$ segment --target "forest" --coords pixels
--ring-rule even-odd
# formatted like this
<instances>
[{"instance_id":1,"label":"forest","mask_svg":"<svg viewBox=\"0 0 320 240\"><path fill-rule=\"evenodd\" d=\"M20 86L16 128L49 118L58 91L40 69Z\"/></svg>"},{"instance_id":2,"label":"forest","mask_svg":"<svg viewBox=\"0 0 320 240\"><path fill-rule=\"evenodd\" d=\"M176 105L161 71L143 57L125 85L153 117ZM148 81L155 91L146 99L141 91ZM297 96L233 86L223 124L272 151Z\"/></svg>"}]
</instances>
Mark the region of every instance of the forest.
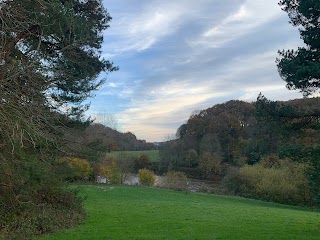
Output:
<instances>
[{"instance_id":1,"label":"forest","mask_svg":"<svg viewBox=\"0 0 320 240\"><path fill-rule=\"evenodd\" d=\"M232 100L192 114L186 124L181 125L177 131L177 139L166 142L160 150L160 171L178 171L186 173L191 178L217 180L228 189L230 193L286 203L301 204L316 204L319 200L319 188L317 184L320 178L319 167L320 140L319 136L320 124L319 117L320 109L319 98L313 98L299 99L283 102L270 101L260 94L256 102L250 103L237 100Z\"/></svg>"}]
</instances>

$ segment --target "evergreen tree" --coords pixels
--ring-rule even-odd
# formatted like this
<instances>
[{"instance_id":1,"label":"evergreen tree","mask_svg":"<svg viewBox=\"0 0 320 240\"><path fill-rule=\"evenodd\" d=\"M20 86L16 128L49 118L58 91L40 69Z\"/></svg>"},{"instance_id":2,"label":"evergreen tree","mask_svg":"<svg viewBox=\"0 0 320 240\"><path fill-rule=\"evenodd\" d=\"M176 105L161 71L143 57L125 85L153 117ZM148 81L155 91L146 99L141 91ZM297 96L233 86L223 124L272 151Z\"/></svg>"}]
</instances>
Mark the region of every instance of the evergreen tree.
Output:
<instances>
[{"instance_id":1,"label":"evergreen tree","mask_svg":"<svg viewBox=\"0 0 320 240\"><path fill-rule=\"evenodd\" d=\"M280 75L287 83L288 89L298 89L306 96L315 93L319 93L320 83L320 1L316 0L281 0L279 4L285 12L287 12L290 19L290 23L294 26L299 28L300 35L305 45L304 47L299 47L298 50L287 50L279 51L280 57L276 61ZM320 164L318 154L318 144L314 146L308 147L301 145L284 149L283 155L291 157L303 152L308 152L308 161L313 165L313 172L309 174L310 181L314 196L315 202L320 203L320 192L318 186L320 177ZM287 112L285 119L286 124L293 126L296 131L301 131L310 125L314 129L319 129L319 122L320 114L318 109L306 112L292 111L294 112ZM274 116L280 114L271 114ZM306 158L301 158L301 160Z\"/></svg>"},{"instance_id":2,"label":"evergreen tree","mask_svg":"<svg viewBox=\"0 0 320 240\"><path fill-rule=\"evenodd\" d=\"M292 25L299 28L300 35L305 44L304 48L299 46L298 50L284 50L278 52L280 56L276 61L280 75L287 83L287 87L290 89L298 89L306 96L319 91L320 83L320 1L316 0L281 0L279 3L283 10L288 13Z\"/></svg>"},{"instance_id":3,"label":"evergreen tree","mask_svg":"<svg viewBox=\"0 0 320 240\"><path fill-rule=\"evenodd\" d=\"M82 121L82 113L89 107L82 102L92 95L92 92L100 87L103 81L97 80L97 76L103 71L108 72L118 70L109 61L101 58L100 51L103 39L103 31L107 29L111 18L102 5L100 0L2 0L0 4L0 157L0 233L17 234L28 229L30 234L41 233L52 230L56 227L68 226L77 222L73 217L79 214L80 208L74 195L64 192L59 188L58 165L56 160L59 155L59 148L63 143L63 135L68 126L76 125ZM14 226L20 226L20 221L25 224L18 230Z\"/></svg>"}]
</instances>

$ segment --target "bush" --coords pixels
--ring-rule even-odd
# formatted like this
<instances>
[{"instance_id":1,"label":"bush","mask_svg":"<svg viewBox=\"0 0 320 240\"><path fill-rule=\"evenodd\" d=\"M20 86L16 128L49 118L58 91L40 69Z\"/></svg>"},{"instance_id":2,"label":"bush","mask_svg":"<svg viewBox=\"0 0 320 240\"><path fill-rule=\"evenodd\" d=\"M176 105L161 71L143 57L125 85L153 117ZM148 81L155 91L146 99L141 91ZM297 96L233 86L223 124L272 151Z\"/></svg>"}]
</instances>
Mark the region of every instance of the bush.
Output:
<instances>
[{"instance_id":1,"label":"bush","mask_svg":"<svg viewBox=\"0 0 320 240\"><path fill-rule=\"evenodd\" d=\"M222 181L222 185L227 189L229 194L239 194L241 193L242 181L241 175L239 169L235 167L230 167L226 170L226 174L224 177Z\"/></svg>"},{"instance_id":2,"label":"bush","mask_svg":"<svg viewBox=\"0 0 320 240\"><path fill-rule=\"evenodd\" d=\"M105 172L107 178L111 184L120 184L122 183L122 179L121 172L116 163L114 162L116 161L112 161L110 165L109 163L108 165Z\"/></svg>"},{"instance_id":3,"label":"bush","mask_svg":"<svg viewBox=\"0 0 320 240\"><path fill-rule=\"evenodd\" d=\"M115 160L112 157L107 159L106 160L101 162L95 163L94 167L94 171L95 177L100 176L106 177L109 183L114 184L120 184L122 183L122 179L121 172Z\"/></svg>"},{"instance_id":4,"label":"bush","mask_svg":"<svg viewBox=\"0 0 320 240\"><path fill-rule=\"evenodd\" d=\"M102 162L98 162L94 163L94 175L95 177L100 176L108 177L107 176L108 166L106 162L104 161Z\"/></svg>"},{"instance_id":5,"label":"bush","mask_svg":"<svg viewBox=\"0 0 320 240\"><path fill-rule=\"evenodd\" d=\"M144 168L145 169L140 169L138 172L138 176L140 184L144 186L153 186L155 183L156 177L153 171L149 170Z\"/></svg>"},{"instance_id":6,"label":"bush","mask_svg":"<svg viewBox=\"0 0 320 240\"><path fill-rule=\"evenodd\" d=\"M245 166L240 169L241 194L243 195L276 202L288 204L308 204L311 200L307 176L304 176L308 169L308 165L287 160L282 160L276 159L273 155L272 159L266 159L260 163L253 166Z\"/></svg>"},{"instance_id":7,"label":"bush","mask_svg":"<svg viewBox=\"0 0 320 240\"><path fill-rule=\"evenodd\" d=\"M222 160L220 155L215 153L213 154L211 154L207 152L204 152L199 158L199 168L202 171L205 178L209 178L212 174L216 174L217 175L221 174L222 169L221 164Z\"/></svg>"},{"instance_id":8,"label":"bush","mask_svg":"<svg viewBox=\"0 0 320 240\"><path fill-rule=\"evenodd\" d=\"M82 222L86 216L82 205L83 199L78 196L77 191L65 191L58 188L44 187L33 193L30 205L22 204L18 207L9 211L4 211L4 208L1 208L0 215L1 215L0 224L1 233L5 239L30 239L34 236L40 235L53 232L63 228L72 227Z\"/></svg>"},{"instance_id":9,"label":"bush","mask_svg":"<svg viewBox=\"0 0 320 240\"><path fill-rule=\"evenodd\" d=\"M166 173L166 175L162 178L161 182L160 187L168 188L178 190L187 190L188 188L188 179L185 173L184 172L180 172L173 171Z\"/></svg>"},{"instance_id":10,"label":"bush","mask_svg":"<svg viewBox=\"0 0 320 240\"><path fill-rule=\"evenodd\" d=\"M194 149L189 149L186 154L186 162L188 167L195 167L198 163L198 154L196 150Z\"/></svg>"},{"instance_id":11,"label":"bush","mask_svg":"<svg viewBox=\"0 0 320 240\"><path fill-rule=\"evenodd\" d=\"M116 161L115 162L120 174L120 183L122 183L127 179L128 175L134 171L134 161L135 157L133 157L128 154L121 153L121 154L116 157Z\"/></svg>"},{"instance_id":12,"label":"bush","mask_svg":"<svg viewBox=\"0 0 320 240\"><path fill-rule=\"evenodd\" d=\"M66 162L68 166L71 170L68 175L68 177L74 180L77 179L83 179L87 177L91 174L93 173L93 168L92 168L87 160L75 157L66 157L62 159L61 162Z\"/></svg>"},{"instance_id":13,"label":"bush","mask_svg":"<svg viewBox=\"0 0 320 240\"><path fill-rule=\"evenodd\" d=\"M151 163L149 156L145 154L143 154L138 157L134 159L134 169L137 173L139 169L141 169L149 167Z\"/></svg>"}]
</instances>

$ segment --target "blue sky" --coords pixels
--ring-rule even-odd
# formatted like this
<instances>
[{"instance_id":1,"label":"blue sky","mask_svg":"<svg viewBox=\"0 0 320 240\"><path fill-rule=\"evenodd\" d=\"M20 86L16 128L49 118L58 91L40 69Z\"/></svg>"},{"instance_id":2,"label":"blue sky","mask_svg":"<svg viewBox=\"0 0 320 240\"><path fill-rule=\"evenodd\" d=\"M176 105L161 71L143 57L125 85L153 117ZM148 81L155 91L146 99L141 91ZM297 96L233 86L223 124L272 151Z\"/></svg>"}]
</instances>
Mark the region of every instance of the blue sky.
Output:
<instances>
[{"instance_id":1,"label":"blue sky","mask_svg":"<svg viewBox=\"0 0 320 240\"><path fill-rule=\"evenodd\" d=\"M286 90L284 81L279 77L275 62L278 49L296 48L303 44L299 37L298 30L290 25L288 17L277 4L277 0L158 0L103 0L104 5L112 17L111 27L104 33L104 40L102 55L120 67L119 71L108 75L102 74L103 78L107 77L107 81L92 100L89 114L103 113L113 114L118 121L119 131L131 131L140 139L151 141L162 141L170 134L174 133L181 124L185 123L193 111L207 108L232 99L238 99L246 101L255 101L260 91L268 98L275 100L285 100L303 97L299 92Z\"/></svg>"}]
</instances>

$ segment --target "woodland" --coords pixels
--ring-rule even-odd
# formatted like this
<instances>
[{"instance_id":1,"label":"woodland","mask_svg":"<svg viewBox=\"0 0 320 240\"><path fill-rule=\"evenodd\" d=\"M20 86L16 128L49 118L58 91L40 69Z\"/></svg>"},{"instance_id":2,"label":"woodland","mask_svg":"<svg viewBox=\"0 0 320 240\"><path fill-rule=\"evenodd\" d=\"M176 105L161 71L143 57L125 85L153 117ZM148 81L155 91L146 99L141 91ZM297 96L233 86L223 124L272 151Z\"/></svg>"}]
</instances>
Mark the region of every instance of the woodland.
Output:
<instances>
[{"instance_id":1,"label":"woodland","mask_svg":"<svg viewBox=\"0 0 320 240\"><path fill-rule=\"evenodd\" d=\"M320 84L320 2L312 0L280 0L279 5L289 16L291 25L298 27L304 46L294 50L280 50L276 62L280 76L286 83L288 89L300 90L304 98L283 102L270 100L260 94L255 102L250 103L237 100L232 100L192 114L187 122L178 128L175 139L160 144L160 157L158 162L152 164L145 154L133 159L127 156L116 159L105 156L107 152L126 150L149 150L157 148L154 144L136 138L133 133L122 133L97 123L84 115L89 106L85 103L104 82L98 78L100 72L110 73L120 69L101 55L103 31L107 30L112 19L100 0L2 0L0 4L0 200L0 239L26 239L63 228L76 226L84 221L86 216L83 206L83 199L69 183L79 181L93 182L96 175L106 175L113 184L121 184L129 170L138 173L143 185L152 186L154 182L154 173L167 176L170 181L192 178L216 181L221 187L221 194L231 194L288 204L318 207L320 203L320 100L318 96Z\"/></svg>"},{"instance_id":2,"label":"woodland","mask_svg":"<svg viewBox=\"0 0 320 240\"><path fill-rule=\"evenodd\" d=\"M319 115L320 109L319 98L298 99L285 102L277 102L271 101L260 95L255 103L251 103L235 100L216 105L211 108L194 113L185 124L181 125L177 132L177 139L164 143L161 148L159 168L161 172L174 171L184 172L188 177L193 178L219 181L220 186L226 189L221 193L232 194L290 204L303 204L307 205L318 204L319 200L319 160L320 154Z\"/></svg>"}]
</instances>

